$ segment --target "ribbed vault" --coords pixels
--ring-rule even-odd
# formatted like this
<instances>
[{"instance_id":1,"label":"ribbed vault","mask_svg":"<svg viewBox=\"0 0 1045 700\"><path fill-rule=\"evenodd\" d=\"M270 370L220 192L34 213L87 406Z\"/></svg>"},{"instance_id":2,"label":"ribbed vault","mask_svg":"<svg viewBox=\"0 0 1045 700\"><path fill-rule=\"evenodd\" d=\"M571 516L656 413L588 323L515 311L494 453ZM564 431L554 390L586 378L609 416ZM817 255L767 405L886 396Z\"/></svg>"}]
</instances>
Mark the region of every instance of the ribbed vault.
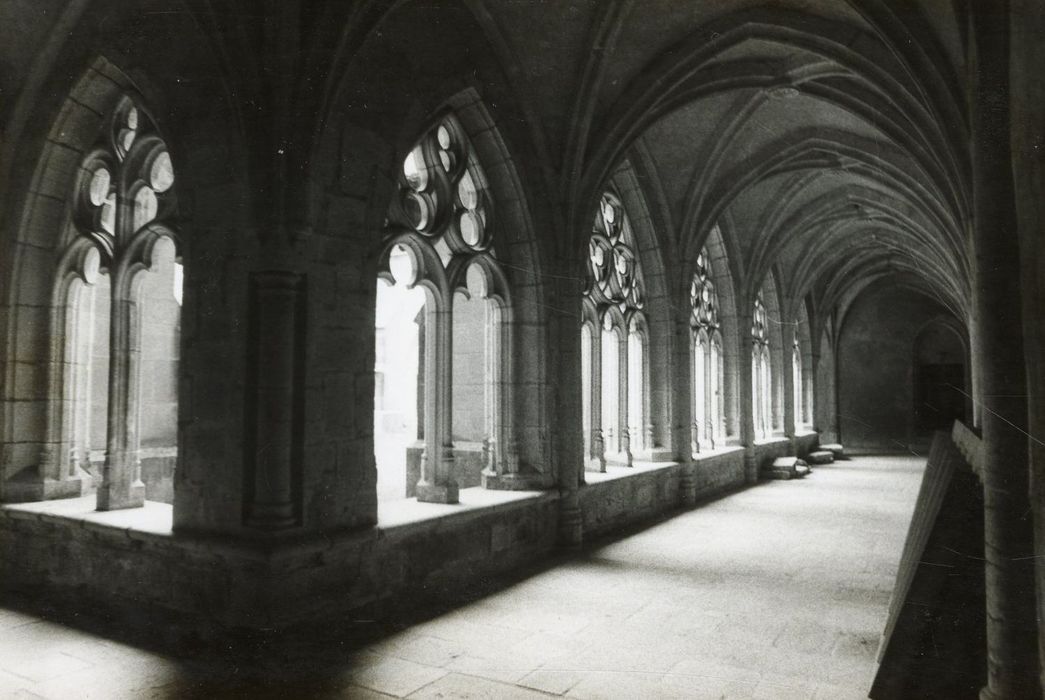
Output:
<instances>
[{"instance_id":1,"label":"ribbed vault","mask_svg":"<svg viewBox=\"0 0 1045 700\"><path fill-rule=\"evenodd\" d=\"M636 28L621 16L621 35L605 34L621 48L601 57L602 65L591 73L593 84L582 90L600 105L587 123L574 125L572 163L563 168L575 203L587 203L611 166L633 148L641 152L674 224L673 243L680 256L679 274L684 276L714 226L728 220L734 267L745 272L737 282L741 298L751 298L775 268L781 281L781 311L794 318L803 302L826 315L872 281L891 277L919 287L964 320L968 319L971 277L967 235L970 212L966 122L954 78L956 67L944 57L960 55L953 37L912 56L899 49L885 9L852 11L838 3L811 3L799 10L748 8L726 11L716 2L714 13L686 35L675 31L647 37L651 22ZM937 80L926 80L926 66L933 66Z\"/></svg>"}]
</instances>

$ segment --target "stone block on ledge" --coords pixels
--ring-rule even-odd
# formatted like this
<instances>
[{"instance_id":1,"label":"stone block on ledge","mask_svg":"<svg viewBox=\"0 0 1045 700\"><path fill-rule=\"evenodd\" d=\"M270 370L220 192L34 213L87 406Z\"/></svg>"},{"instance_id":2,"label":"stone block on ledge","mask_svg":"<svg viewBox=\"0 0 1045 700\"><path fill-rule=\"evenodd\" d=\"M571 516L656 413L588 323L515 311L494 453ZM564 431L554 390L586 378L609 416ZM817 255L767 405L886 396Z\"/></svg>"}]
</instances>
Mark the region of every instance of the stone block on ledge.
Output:
<instances>
[{"instance_id":1,"label":"stone block on ledge","mask_svg":"<svg viewBox=\"0 0 1045 700\"><path fill-rule=\"evenodd\" d=\"M818 465L830 464L834 462L834 456L833 452L826 450L818 450L810 453L805 458L809 464Z\"/></svg>"},{"instance_id":2,"label":"stone block on ledge","mask_svg":"<svg viewBox=\"0 0 1045 700\"><path fill-rule=\"evenodd\" d=\"M831 452L835 460L847 459L846 458L843 445L836 443L831 443L827 444L821 444L818 449Z\"/></svg>"},{"instance_id":3,"label":"stone block on ledge","mask_svg":"<svg viewBox=\"0 0 1045 700\"><path fill-rule=\"evenodd\" d=\"M762 477L768 479L777 479L786 480L802 478L812 472L809 466L804 460L792 456L776 458L771 464L762 469Z\"/></svg>"}]
</instances>

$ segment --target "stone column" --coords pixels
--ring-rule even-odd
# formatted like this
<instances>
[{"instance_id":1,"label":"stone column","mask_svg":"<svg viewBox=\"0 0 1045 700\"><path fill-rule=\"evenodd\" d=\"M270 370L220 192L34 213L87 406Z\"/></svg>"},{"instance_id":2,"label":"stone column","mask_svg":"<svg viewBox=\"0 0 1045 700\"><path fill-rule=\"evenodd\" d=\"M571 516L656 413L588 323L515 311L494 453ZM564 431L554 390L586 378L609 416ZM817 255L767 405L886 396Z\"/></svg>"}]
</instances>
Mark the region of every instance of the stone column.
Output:
<instances>
[{"instance_id":1,"label":"stone column","mask_svg":"<svg viewBox=\"0 0 1045 700\"><path fill-rule=\"evenodd\" d=\"M145 488L141 478L138 431L140 394L140 321L138 305L131 295L132 281L127 265L117 264L112 274L111 298L110 350L107 446L101 484L97 491L97 510L110 510L144 506Z\"/></svg>"},{"instance_id":2,"label":"stone column","mask_svg":"<svg viewBox=\"0 0 1045 700\"><path fill-rule=\"evenodd\" d=\"M1000 1L971 9L974 18L972 123L974 204L976 346L974 355L980 367L984 481L988 683L979 696L985 700L1041 697L1037 663L1037 625L1035 604L1033 531L1030 517L1026 379L1021 309L1020 264L1010 143L1009 94L1009 31L1007 3Z\"/></svg>"},{"instance_id":3,"label":"stone column","mask_svg":"<svg viewBox=\"0 0 1045 700\"><path fill-rule=\"evenodd\" d=\"M519 476L519 462L518 445L515 430L515 415L514 392L515 388L514 355L515 351L511 324L514 320L502 309L498 309L496 314L497 324L492 333L497 351L494 355L500 362L500 375L497 379L497 398L499 429L497 433L499 462L498 467L501 475L511 479ZM492 371L496 372L496 367L492 367Z\"/></svg>"},{"instance_id":4,"label":"stone column","mask_svg":"<svg viewBox=\"0 0 1045 700\"><path fill-rule=\"evenodd\" d=\"M255 322L252 352L256 354L252 364L255 399L253 422L253 448L248 451L250 473L246 520L248 526L268 530L286 529L297 524L293 479L301 467L295 447L300 439L295 413L300 387L300 345L299 329L304 278L296 272L274 270L254 273L251 277L251 301Z\"/></svg>"},{"instance_id":5,"label":"stone column","mask_svg":"<svg viewBox=\"0 0 1045 700\"><path fill-rule=\"evenodd\" d=\"M492 430L488 428L487 433L494 438L487 441L488 457L481 475L482 488L501 490L517 490L538 488L534 476L520 473L518 446L515 430L514 373L514 348L512 326L514 319L508 310L500 307L493 307L494 322L487 324L487 341L489 349L486 372L495 379L488 383L488 405L495 407Z\"/></svg>"},{"instance_id":6,"label":"stone column","mask_svg":"<svg viewBox=\"0 0 1045 700\"><path fill-rule=\"evenodd\" d=\"M561 311L549 315L546 354L551 359L549 379L552 395L551 425L545 427L551 432L552 452L559 488L559 542L566 547L579 547L583 542L583 519L578 495L586 460L583 447L581 365L581 287L577 270L583 270L582 265L561 264L548 279L550 306ZM596 404L600 371L597 367L601 338L598 329L592 343L593 376L591 413L593 442L601 411Z\"/></svg>"},{"instance_id":7,"label":"stone column","mask_svg":"<svg viewBox=\"0 0 1045 700\"><path fill-rule=\"evenodd\" d=\"M601 472L606 472L605 443L602 422L602 329L600 325L593 328L590 351L590 368L591 372L590 383L590 417L591 454L587 456L590 470Z\"/></svg>"},{"instance_id":8,"label":"stone column","mask_svg":"<svg viewBox=\"0 0 1045 700\"><path fill-rule=\"evenodd\" d=\"M820 360L820 354L818 350L819 343L813 338L810 356L810 367L809 378L806 380L809 394L807 398L807 406L806 408L812 429L822 435L822 430L818 416L818 405L821 394L820 380L818 379Z\"/></svg>"},{"instance_id":9,"label":"stone column","mask_svg":"<svg viewBox=\"0 0 1045 700\"><path fill-rule=\"evenodd\" d=\"M455 458L452 437L452 365L453 357L451 300L437 299L435 303L426 304L426 321L427 337L425 357L425 447L421 465L421 478L417 485L417 501L453 504L459 502L459 492L454 473Z\"/></svg>"},{"instance_id":10,"label":"stone column","mask_svg":"<svg viewBox=\"0 0 1045 700\"><path fill-rule=\"evenodd\" d=\"M688 362L689 372L687 373L689 402L688 403L690 428L689 433L690 453L699 454L701 450L701 442L707 425L701 425L697 403L695 382L697 377L697 373L701 371L696 367L697 355L695 344L692 336L688 339L689 349Z\"/></svg>"},{"instance_id":11,"label":"stone column","mask_svg":"<svg viewBox=\"0 0 1045 700\"><path fill-rule=\"evenodd\" d=\"M658 459L656 447L658 437L659 428L669 422L660 418L655 425L652 409L652 396L653 390L650 369L652 363L651 352L650 331L647 325L646 334L642 343L642 362L639 368L642 373L642 380L643 394L641 398L642 422L640 428L643 432L642 449L646 459ZM670 447L671 436L667 435L664 441Z\"/></svg>"},{"instance_id":12,"label":"stone column","mask_svg":"<svg viewBox=\"0 0 1045 700\"><path fill-rule=\"evenodd\" d=\"M33 479L7 481L3 500L14 501L32 501L80 496L91 481L80 461L86 451L81 444L82 440L76 429L79 416L87 410L78 399L84 355L89 354L91 325L82 323L82 307L90 307L92 288L85 286L80 289L77 303L72 301L69 290L63 286L60 295L56 295L52 305L51 344L51 356L47 368L47 420L44 442L40 451L38 472ZM88 337L83 339L85 329Z\"/></svg>"},{"instance_id":13,"label":"stone column","mask_svg":"<svg viewBox=\"0 0 1045 700\"><path fill-rule=\"evenodd\" d=\"M633 457L631 449L631 442L628 417L631 387L629 381L629 336L628 329L624 326L618 339L618 413L617 417L620 453L623 457L627 467L633 466Z\"/></svg>"},{"instance_id":14,"label":"stone column","mask_svg":"<svg viewBox=\"0 0 1045 700\"><path fill-rule=\"evenodd\" d=\"M1013 0L1010 22L1012 37L1010 107L1012 111L1012 142L1014 183L1020 236L1021 284L1027 366L1027 385L1030 396L1028 411L1029 433L1035 437L1029 440L1031 472L1031 493L1038 553L1045 551L1045 437L1045 365L1045 318L1041 311L1045 306L1045 241L1042 236L1045 226L1045 150L1041 146L1041 125L1045 123L1045 75L1040 68L1045 62L1045 10L1039 0ZM1038 618L1045 621L1045 558L1035 558L1038 587ZM1045 676L1045 625L1039 624L1039 672Z\"/></svg>"},{"instance_id":15,"label":"stone column","mask_svg":"<svg viewBox=\"0 0 1045 700\"><path fill-rule=\"evenodd\" d=\"M716 352L713 338L709 338L705 356L704 369L705 402L704 411L705 419L703 429L704 444L708 450L716 449L714 425L717 415L714 408L717 404L713 397L719 389L718 372L718 365L721 360L720 353Z\"/></svg>"},{"instance_id":16,"label":"stone column","mask_svg":"<svg viewBox=\"0 0 1045 700\"><path fill-rule=\"evenodd\" d=\"M789 438L791 454L796 454L795 436L798 419L795 414L795 396L796 389L794 379L794 344L796 329L794 324L785 322L782 327L783 345L783 392L784 396L783 427L785 436Z\"/></svg>"},{"instance_id":17,"label":"stone column","mask_svg":"<svg viewBox=\"0 0 1045 700\"><path fill-rule=\"evenodd\" d=\"M813 368L813 361L810 355L808 364L806 361L806 356L803 352L802 357L802 379L803 383L802 400L801 408L803 413L801 417L802 423L810 427L813 421L813 411L815 395L815 391L813 381L815 376Z\"/></svg>"},{"instance_id":18,"label":"stone column","mask_svg":"<svg viewBox=\"0 0 1045 700\"><path fill-rule=\"evenodd\" d=\"M832 442L843 442L844 437L841 431L841 422L839 412L840 403L839 398L839 353L840 337L837 332L829 342L830 360L830 385L828 389L830 404L828 414L829 423L827 428Z\"/></svg>"},{"instance_id":19,"label":"stone column","mask_svg":"<svg viewBox=\"0 0 1045 700\"><path fill-rule=\"evenodd\" d=\"M969 326L969 333L970 353L968 374L970 379L969 392L972 396L972 427L980 428L982 424L982 406L983 394L981 382L981 369L976 359L976 353L981 344L978 335L978 323L976 319L976 309L973 308Z\"/></svg>"},{"instance_id":20,"label":"stone column","mask_svg":"<svg viewBox=\"0 0 1045 700\"><path fill-rule=\"evenodd\" d=\"M688 320L688 314L679 314L683 319L674 319L673 326L677 341L675 347L676 376L677 380L671 391L674 398L675 414L677 418L674 457L682 465L680 475L680 502L683 507L692 507L696 502L696 466L693 460L693 444L692 427L694 423L693 410L693 374L694 368L692 342L692 333ZM688 309L688 296L685 305L680 308Z\"/></svg>"},{"instance_id":21,"label":"stone column","mask_svg":"<svg viewBox=\"0 0 1045 700\"><path fill-rule=\"evenodd\" d=\"M739 386L740 398L739 405L741 442L744 448L745 481L750 485L758 482L759 466L755 449L754 395L753 358L754 346L750 334L751 319L749 315L738 314L739 344Z\"/></svg>"}]
</instances>

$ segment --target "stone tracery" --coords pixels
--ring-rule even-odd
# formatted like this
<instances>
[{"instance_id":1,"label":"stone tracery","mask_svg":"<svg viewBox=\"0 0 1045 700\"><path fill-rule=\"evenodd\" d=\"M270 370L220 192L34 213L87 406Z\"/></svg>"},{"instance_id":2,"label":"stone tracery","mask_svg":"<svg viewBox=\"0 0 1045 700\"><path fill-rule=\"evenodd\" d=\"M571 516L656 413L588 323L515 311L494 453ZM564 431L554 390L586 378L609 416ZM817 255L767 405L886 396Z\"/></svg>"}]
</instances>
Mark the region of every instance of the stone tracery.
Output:
<instances>
[{"instance_id":1,"label":"stone tracery","mask_svg":"<svg viewBox=\"0 0 1045 700\"><path fill-rule=\"evenodd\" d=\"M1007 153L999 152L1001 166L974 172L976 148L991 154L995 144L986 134L1006 134L1005 114L998 129L977 126L976 111L984 108L974 93L971 106L964 81L972 72L964 60L972 38L990 48L982 12L954 21L945 7L897 10L897 18L908 15L917 22L892 22L887 11L859 14L843 3L756 8L724 7L714 18L679 19L678 44L661 45L656 42L657 23L636 21L630 12L593 20L605 22L598 51L577 50L590 64L563 74L582 76L573 107L553 98L502 100L511 91L500 85L495 66L500 59L514 76L554 62L545 58L554 49L541 46L538 59L522 44L513 57L484 51L481 31L471 32L475 43L450 41L442 49L454 60L430 62L433 101L445 84L458 85L456 70L464 64L476 68L475 89L505 113L532 116L524 126L511 126L511 117L500 121L526 177L519 178L520 208L531 210L549 233L539 251L551 260L562 253L558 242L572 238L557 228L562 221L587 220L593 195L598 194L621 157L643 161L643 187L661 172L666 185L653 209L653 229L663 225L664 239L655 241L666 257L689 261L697 257L704 235L716 220L729 226L729 282L747 290L746 303L751 304L752 282L779 270L781 304L766 286L773 329L755 300L752 345L747 345L747 328L736 328L725 276L717 277L724 302L725 332L710 321L715 310L701 302L707 288L691 289L688 309L685 289L694 270L648 266L652 306L639 314L628 304L634 281L639 279L637 260L616 252L605 231L607 217L618 223L617 211L600 211L602 232L610 249L599 247L596 282L584 307L585 431L595 422L622 439L624 426L633 448L643 428L635 420L644 403L632 392L622 401L620 365L631 379L641 375L648 363L642 331L647 314L656 331L655 351L671 359L655 364L658 438L671 431L672 458L685 462L687 421L697 427L694 449L716 437L698 413L702 405L706 417L716 412L696 398L714 395L698 361L686 357L706 336L711 348L716 330L726 337L730 438L739 437L752 463L782 441L764 439L781 426L788 435L803 423L823 426L838 440L839 421L829 396L834 392L834 347L845 337L844 313L869 282L903 280L942 302L970 332L970 342L995 344L994 351L973 359L974 372L988 369L987 377L971 379L968 389L975 396L1020 397L1021 372L1004 371L1005 381L997 380L1004 363L993 358L1007 357L1016 368L1023 358L1015 327L1008 328L974 309L1017 308L1019 294L998 277L1013 272L1014 251L994 244L994 224L983 226L973 216L975 193L1000 210L1012 209ZM110 299L124 299L119 290L106 288L121 257L119 229L163 228L172 193L165 195L163 170L174 171L157 156L158 173L138 171L146 187L127 188L123 198L110 194L123 186L115 165L90 171L86 186L67 204L76 222L83 224L75 236L56 245L39 231L60 217L37 216L45 198L53 208L67 205L63 192L54 192L53 181L68 191L72 179L61 174L63 157L77 163L90 148L72 144L76 155L51 158L54 144L67 145L59 127L43 137L19 126L19 120L54 117L54 101L35 100L26 78L28 98L20 97L9 121L4 107L4 245L10 245L10 286L3 317L9 337L10 357L6 357L4 500L21 499L23 476L39 468L41 479L73 481L78 469L103 450L67 438L100 426L85 419L103 415L106 429L110 407L83 398L86 382L65 380L97 357L115 357L106 343L98 352L69 352L67 343L49 359L33 358L33 350L47 346L46 340L74 336L91 324L79 317L123 317L119 305L109 308ZM301 326L289 323L280 330L297 334L310 362L315 347L325 354L325 344L352 322L326 324L322 309L337 308L343 319L367 318L352 300L357 285L372 285L371 273L350 279L374 242L369 219L362 236L326 230L318 215L352 200L342 211L354 213L372 192L380 213L397 194L386 190L387 168L379 163L356 169L356 161L365 161L372 143L375 162L399 142L403 130L410 130L418 106L410 103L414 78L393 72L379 73L380 81L358 71L355 65L371 68L390 55L408 53L409 32L393 31L415 10L406 3L389 13L391 27L373 31L382 12L373 13L373 28L365 12L344 22L353 32L343 53L330 59L331 82L356 88L346 99L329 95L329 105L310 102L304 93L285 100L296 105L301 120L281 118L245 138L258 160L239 159L203 138L182 152L188 155L183 165L201 178L186 213L210 194L209 209L218 210L214 199L237 201L237 187L252 189L258 182L280 179L285 173L267 173L267 152L297 139L297 165L310 182L299 190L288 188L288 202L278 202L271 211L286 209L305 232L296 251L281 261L302 282L297 294L303 301ZM534 364L550 371L551 382L543 383L540 372L524 370L525 380L511 377L511 352L492 352L494 370L512 380L488 383L483 407L497 406L500 418L483 427L487 474L512 473L510 420L519 412L525 422L527 444L541 444L532 455L548 456L548 474L563 472L556 460L576 462L582 440L570 400L562 401L555 384L564 380L573 396L577 350L563 342L554 314L573 313L565 323L573 340L577 298L551 289L554 284L532 265L532 281L512 272L514 291L533 289L552 322L536 321L528 297L511 305L499 255L494 253L494 229L499 253L509 251L516 238L500 234L507 199L499 199L496 218L492 198L473 170L462 166L470 152L452 117L435 125L411 153L398 183L403 200L392 205L388 240L391 250L408 262L412 285L439 300L446 315L429 323L431 347L460 348L453 321L461 316L455 308L458 298L494 300L490 313L498 319L521 317L520 334L533 330ZM367 342L351 347L319 370L310 364L307 373L288 373L287 394L300 397L309 422L295 438L309 450L303 492L310 501L311 516L292 524L316 529L369 525L374 517L364 500L351 501L355 482L328 500L314 494L355 478L355 465L366 464L369 435L358 420L329 421L333 427L315 414L329 412L325 403L316 411L319 377L340 359L342 374L350 377L330 392L342 396L365 384ZM202 529L235 529L223 513L236 510L241 441L247 453L260 446L238 439L230 411L214 417L221 402L205 395L194 408L208 414L209 425L190 425L188 444L197 449L187 463L200 464L183 488L190 497L181 503L198 502L179 522ZM241 265L265 266L254 258L252 227L282 229L288 222L270 219L268 207L247 203L242 216L210 212L191 223L210 231L235 231L212 269L222 284L197 284L191 295L207 298L219 319L233 320L244 295ZM190 360L190 370L213 361L232 380L218 383L234 404L243 376L252 377L239 366L240 358L265 349L267 337L243 353L241 336L222 345L212 327L190 340L190 352L208 361ZM143 110L124 111L103 129L105 163L131 162L143 135L152 132ZM151 81L148 94L171 100L171 112L162 119L167 128L184 114L209 103L184 97L198 94L174 82L160 67L141 60L141 71ZM973 419L996 424L984 432L993 446L993 473L1027 462L1017 434L999 440L1000 428L992 415ZM343 131L345 172L328 183L323 152L329 141L308 145L308 119L320 124L315 131ZM302 66L324 65L324 36L313 36L308 28L339 25L337 22L272 23L288 33L288 48L296 45L316 47ZM446 388L426 413L449 414L446 441L431 453L435 461L446 444L455 451L456 410L463 402ZM226 84L231 116L268 106L269 96L252 93L248 85ZM249 76L272 51L227 51L240 74ZM91 123L88 112L108 112L82 95L61 109L75 116L62 124ZM499 319L482 347L506 348L514 326ZM807 328L797 347L791 343L795 304L808 304ZM201 26L222 27L221 4L187 11L202 16ZM747 350L752 349L753 398L741 397ZM320 76L303 67L300 77L287 70L287 83L316 84ZM992 57L1002 79L980 81L981 86L1005 85L1006 55ZM486 27L511 26L501 8L491 6ZM377 94L411 95L407 100L382 102L378 113L367 98ZM691 370L705 385L686 395L686 382L673 382ZM44 279L56 302L34 296L33 279ZM976 280L987 279L999 293L977 299ZM504 397L517 383L527 400L510 407ZM317 258L339 258L336 284ZM661 286L673 289L680 303L661 306ZM237 129L245 123L232 117L221 137L238 138ZM180 70L176 77L226 75L220 71ZM54 75L73 75L82 65L61 62ZM990 513L1027 512L1016 500ZM577 484L564 477L560 484L565 503ZM130 83L110 71L104 79L124 90ZM468 12L460 12L462 36L474 28ZM100 9L107 20L122 21L121 9ZM608 416L592 409L604 389ZM628 416L610 410L610 398L627 405ZM182 125L183 137L196 129L195 113ZM575 269L551 269L561 280L577 275ZM477 144L490 142L481 128L471 131ZM227 444L213 437L215 432L232 431ZM14 152L38 171L5 157ZM229 156L228 174L213 166ZM226 39L217 31L210 39L220 48ZM615 334L603 355L603 333ZM46 400L47 421L35 416ZM100 363L95 374L109 376L108 366ZM593 372L593 362L616 359ZM1014 406L1014 417L1026 414L1026 406ZM984 220L1006 221L1012 211ZM6 65L16 49L2 49ZM49 331L39 315L53 315ZM545 172L548 180L529 177L529 172ZM22 190L32 191L22 212ZM447 411L441 397L451 396L452 408ZM60 282L50 280L58 261ZM642 237L644 254L654 239ZM566 144L561 162L556 144ZM686 402L695 402L689 422ZM635 51L636 45L649 44L649 51ZM1012 452L1002 460L999 445ZM758 433L747 430L753 416ZM530 411L529 399L544 412ZM555 366L563 347L561 372ZM455 464L443 476L453 479ZM369 52L374 45L391 52ZM199 63L210 67L204 51ZM446 376L459 377L455 365ZM298 133L283 133L287 123Z\"/></svg>"},{"instance_id":2,"label":"stone tracery","mask_svg":"<svg viewBox=\"0 0 1045 700\"><path fill-rule=\"evenodd\" d=\"M770 347L768 328L768 318L762 292L759 291L753 303L751 336L752 348L752 368L754 429L756 436L763 439L771 436L773 430L772 385Z\"/></svg>"},{"instance_id":3,"label":"stone tracery","mask_svg":"<svg viewBox=\"0 0 1045 700\"><path fill-rule=\"evenodd\" d=\"M44 457L45 468L60 479L85 479L94 454L104 454L97 494L99 510L142 505L146 494L142 476L141 440L143 425L151 427L150 402L143 397L142 362L153 362L153 347L143 348L143 334L165 326L144 314L157 311L154 272L160 270L164 295L179 306L178 237L172 224L177 210L174 169L167 147L151 120L131 97L123 96L108 117L103 134L84 157L74 189L70 231L60 266L56 327L68 329L65 348L55 347L65 357L53 363L51 396L58 397L47 427L51 436ZM160 332L177 345L177 329Z\"/></svg>"},{"instance_id":4,"label":"stone tracery","mask_svg":"<svg viewBox=\"0 0 1045 700\"><path fill-rule=\"evenodd\" d=\"M694 451L705 449L714 449L722 437L724 430L722 388L724 384L723 369L722 335L720 330L718 296L711 276L710 259L707 248L703 248L697 258L695 271L690 284L690 319L693 359L693 419L691 440Z\"/></svg>"},{"instance_id":5,"label":"stone tracery","mask_svg":"<svg viewBox=\"0 0 1045 700\"><path fill-rule=\"evenodd\" d=\"M601 196L588 243L587 278L584 295L582 331L583 394L586 453L594 470L605 471L607 459L630 466L635 453L652 445L652 430L646 414L648 328L644 313L645 291L639 259L633 246L630 223L618 196L609 190Z\"/></svg>"},{"instance_id":6,"label":"stone tracery","mask_svg":"<svg viewBox=\"0 0 1045 700\"><path fill-rule=\"evenodd\" d=\"M456 503L460 479L480 480L489 487L508 487L518 476L518 460L511 414L512 390L512 311L510 289L494 248L492 221L493 204L487 179L459 121L449 112L424 134L404 159L398 193L389 210L389 224L380 275L386 282L395 282L392 270L393 256L408 257L410 270L404 285L425 289L423 367L423 425L417 428L424 442L416 493L419 500ZM482 356L482 385L473 411L482 414L475 419L481 422L481 474L464 475L454 437L461 429L466 407L454 404L453 395L460 388L454 377L456 345L474 345ZM461 313L479 316L463 327ZM483 300L483 305L475 308L468 302Z\"/></svg>"}]
</instances>

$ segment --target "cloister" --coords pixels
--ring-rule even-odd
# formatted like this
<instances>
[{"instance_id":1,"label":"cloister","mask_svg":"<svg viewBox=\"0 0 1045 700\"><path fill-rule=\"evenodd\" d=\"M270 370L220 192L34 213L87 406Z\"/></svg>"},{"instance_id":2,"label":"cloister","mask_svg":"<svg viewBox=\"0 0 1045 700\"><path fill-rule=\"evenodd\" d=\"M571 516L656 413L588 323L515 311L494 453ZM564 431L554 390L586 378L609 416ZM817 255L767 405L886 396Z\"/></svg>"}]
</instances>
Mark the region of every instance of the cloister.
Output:
<instances>
[{"instance_id":1,"label":"cloister","mask_svg":"<svg viewBox=\"0 0 1045 700\"><path fill-rule=\"evenodd\" d=\"M404 640L366 649L441 670L420 686L357 673L321 691L474 697L536 692L591 697L838 697L873 692L855 660L795 674L730 655L725 684L680 685L679 677L726 677L681 669L717 654L698 628L710 619L731 654L745 645L718 616L743 616L744 599L719 598L734 584L802 661L850 653L873 672L865 621L903 614L912 547L952 536L982 576L982 638L963 691L987 699L1041 697L1045 406L1042 390L1045 10L1029 0L533 1L471 0L42 0L0 3L0 597L21 628L33 615L99 613L129 630L161 620L207 638L293 634L346 620L390 621L409 608L430 650L439 622L423 619L472 586L493 597L456 613L499 605L515 589L568 597L552 563L589 585L640 647L663 624L680 636L654 686L629 664L619 687L593 657L577 668L560 655L484 673L454 667L457 657L480 658L468 644L442 664L399 654ZM976 478L977 521L962 521L947 500L935 511L933 451L944 465ZM584 624L555 643L600 645L614 634L582 603ZM870 592L846 622L796 633L831 617L845 587ZM777 562L761 587L747 578L745 553ZM809 614L786 589L797 577L810 586ZM685 629L642 615L676 606ZM513 617L492 627L556 634ZM619 604L631 584L641 587L642 609ZM505 685L470 691L453 673ZM718 586L695 578L726 560ZM762 513L795 534L778 542ZM757 619L742 619L736 629L757 636ZM612 560L630 575L592 570ZM705 523L727 540L704 540ZM171 696L196 692L174 681Z\"/></svg>"}]
</instances>

